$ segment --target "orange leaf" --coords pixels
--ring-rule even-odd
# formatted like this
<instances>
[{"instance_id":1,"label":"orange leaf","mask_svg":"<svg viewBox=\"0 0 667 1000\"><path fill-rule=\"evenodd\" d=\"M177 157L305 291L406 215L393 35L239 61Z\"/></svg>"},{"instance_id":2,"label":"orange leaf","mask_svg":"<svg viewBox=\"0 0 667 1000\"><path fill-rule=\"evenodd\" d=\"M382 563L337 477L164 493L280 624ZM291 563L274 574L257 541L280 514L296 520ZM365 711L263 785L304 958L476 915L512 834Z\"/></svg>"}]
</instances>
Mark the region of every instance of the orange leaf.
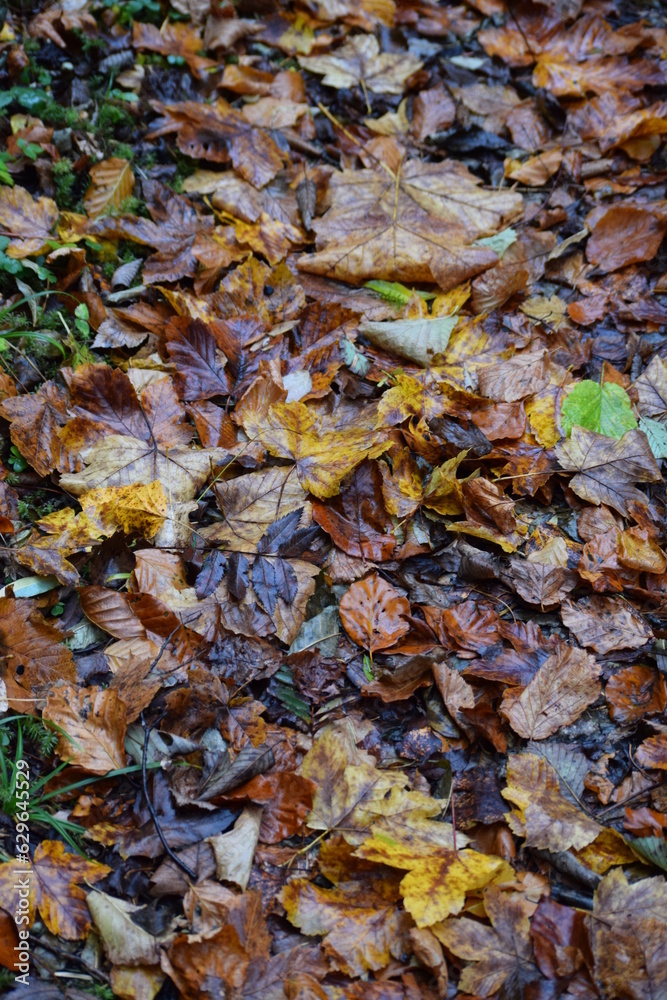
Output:
<instances>
[{"instance_id":1,"label":"orange leaf","mask_svg":"<svg viewBox=\"0 0 667 1000\"><path fill-rule=\"evenodd\" d=\"M410 610L409 602L381 577L377 573L352 585L341 601L339 610L344 627L354 642L372 652L393 646L399 639L409 631L409 625L401 616L409 614Z\"/></svg>"}]
</instances>

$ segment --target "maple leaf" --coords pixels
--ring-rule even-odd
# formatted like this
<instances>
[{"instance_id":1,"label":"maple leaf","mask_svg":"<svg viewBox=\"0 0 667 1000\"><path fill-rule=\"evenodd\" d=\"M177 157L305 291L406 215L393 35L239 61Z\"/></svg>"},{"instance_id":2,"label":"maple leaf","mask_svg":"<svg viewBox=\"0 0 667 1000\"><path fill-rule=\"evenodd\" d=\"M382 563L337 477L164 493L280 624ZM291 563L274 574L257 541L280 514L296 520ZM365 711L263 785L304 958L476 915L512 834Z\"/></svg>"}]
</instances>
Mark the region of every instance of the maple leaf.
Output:
<instances>
[{"instance_id":1,"label":"maple leaf","mask_svg":"<svg viewBox=\"0 0 667 1000\"><path fill-rule=\"evenodd\" d=\"M377 170L344 171L332 177L330 184L331 207L323 218L312 223L317 235L318 253L299 258L299 269L357 283L372 278L412 283L423 281L438 283L443 290L448 290L497 262L497 255L488 248L470 245L475 238L494 232L521 211L521 197L479 188L479 179L460 164L450 161L434 164L406 161L395 175Z\"/></svg>"},{"instance_id":2,"label":"maple leaf","mask_svg":"<svg viewBox=\"0 0 667 1000\"><path fill-rule=\"evenodd\" d=\"M380 53L378 41L374 35L359 34L350 37L349 41L330 55L320 55L313 57L300 57L299 62L305 69L323 76L323 83L338 89L358 86L376 93L402 94L407 79L423 65L421 61L411 53Z\"/></svg>"},{"instance_id":3,"label":"maple leaf","mask_svg":"<svg viewBox=\"0 0 667 1000\"><path fill-rule=\"evenodd\" d=\"M40 530L35 530L16 554L18 562L44 576L54 575L65 585L77 585L79 578L78 569L66 558L76 552L89 552L108 533L113 534L113 528L107 530L96 520L91 520L85 513L76 515L72 508L63 508L36 522Z\"/></svg>"},{"instance_id":4,"label":"maple leaf","mask_svg":"<svg viewBox=\"0 0 667 1000\"><path fill-rule=\"evenodd\" d=\"M52 689L47 699L43 717L63 731L58 741L58 753L64 759L68 759L90 773L103 774L126 766L124 743L126 726L124 705L116 692L110 689L94 688L77 689L71 685Z\"/></svg>"},{"instance_id":5,"label":"maple leaf","mask_svg":"<svg viewBox=\"0 0 667 1000\"><path fill-rule=\"evenodd\" d=\"M176 132L179 150L189 156L219 162L231 161L234 168L244 179L258 188L262 188L274 178L283 165L283 156L274 141L266 133L252 125L223 98L208 106L191 101L164 105L159 102L153 102L153 108L164 117L154 123L154 130L148 138Z\"/></svg>"},{"instance_id":6,"label":"maple leaf","mask_svg":"<svg viewBox=\"0 0 667 1000\"><path fill-rule=\"evenodd\" d=\"M281 900L291 923L306 934L324 936L324 951L333 961L333 966L351 976L363 976L366 972L383 968L394 958L399 958L407 949L407 932L410 919L396 908L396 891L393 885L340 884L333 889L322 889L305 879L293 879L282 891Z\"/></svg>"},{"instance_id":7,"label":"maple leaf","mask_svg":"<svg viewBox=\"0 0 667 1000\"><path fill-rule=\"evenodd\" d=\"M489 998L504 987L508 995L522 992L527 984L539 978L540 974L534 959L530 931L530 920L537 905L519 893L507 893L492 885L484 890L484 907L493 926L489 927L469 918L451 918L434 927L433 932L446 948L468 963L464 969L459 984L460 991Z\"/></svg>"},{"instance_id":8,"label":"maple leaf","mask_svg":"<svg viewBox=\"0 0 667 1000\"><path fill-rule=\"evenodd\" d=\"M380 576L374 574L364 580L353 584L341 600L339 611L344 627L352 639L371 653L392 646L409 630L409 626L402 616L410 613L410 603Z\"/></svg>"},{"instance_id":9,"label":"maple leaf","mask_svg":"<svg viewBox=\"0 0 667 1000\"><path fill-rule=\"evenodd\" d=\"M224 517L224 521L204 528L202 534L210 541L237 552L252 552L270 526L278 519L297 510L301 511L299 522L302 527L307 526L311 509L306 493L299 482L296 466L288 467L271 467L223 482L217 483L212 487L217 503Z\"/></svg>"},{"instance_id":10,"label":"maple leaf","mask_svg":"<svg viewBox=\"0 0 667 1000\"><path fill-rule=\"evenodd\" d=\"M125 200L131 195L135 182L129 161L114 157L95 164L90 171L91 182L84 198L84 206L89 217L94 219L112 210L120 207Z\"/></svg>"},{"instance_id":11,"label":"maple leaf","mask_svg":"<svg viewBox=\"0 0 667 1000\"><path fill-rule=\"evenodd\" d=\"M189 66L193 74L203 80L207 78L209 71L217 67L217 62L200 55L203 44L200 33L194 26L183 23L171 23L167 19L159 29L151 23L140 21L133 21L132 44L136 49L154 51L164 55L181 57Z\"/></svg>"},{"instance_id":12,"label":"maple leaf","mask_svg":"<svg viewBox=\"0 0 667 1000\"><path fill-rule=\"evenodd\" d=\"M61 438L71 450L80 455L85 466L82 472L63 476L61 480L63 487L78 496L93 489L161 482L172 504L190 502L227 452L219 448L196 450L188 446L193 431L183 421L184 415L170 380L164 377L151 382L137 395L129 378L121 372L104 365L83 365L71 376L70 385L74 412L78 414L63 427Z\"/></svg>"},{"instance_id":13,"label":"maple leaf","mask_svg":"<svg viewBox=\"0 0 667 1000\"><path fill-rule=\"evenodd\" d=\"M355 852L357 856L393 867L409 870L399 885L405 906L419 928L430 927L462 909L468 891L482 888L493 881L513 878L513 870L503 859L471 850L454 851L451 834L436 823L423 823L415 829L404 828L398 839L388 832L373 829L372 834Z\"/></svg>"},{"instance_id":14,"label":"maple leaf","mask_svg":"<svg viewBox=\"0 0 667 1000\"><path fill-rule=\"evenodd\" d=\"M7 257L22 259L48 251L52 230L59 217L57 205L51 198L42 197L35 200L30 193L18 185L11 187L4 185L0 189L0 223L5 235L9 236L11 241L7 249Z\"/></svg>"},{"instance_id":15,"label":"maple leaf","mask_svg":"<svg viewBox=\"0 0 667 1000\"><path fill-rule=\"evenodd\" d=\"M558 651L548 658L524 690L519 693L512 689L505 691L501 710L516 733L527 739L545 739L576 720L589 705L596 701L601 692L599 680L600 667L591 656L576 648L561 646Z\"/></svg>"},{"instance_id":16,"label":"maple leaf","mask_svg":"<svg viewBox=\"0 0 667 1000\"><path fill-rule=\"evenodd\" d=\"M547 760L531 753L521 753L509 757L507 776L507 787L501 795L517 807L508 817L510 828L518 835L524 836L527 845L555 852L566 850L572 847L580 849L593 842L603 828L561 794L556 773Z\"/></svg>"},{"instance_id":17,"label":"maple leaf","mask_svg":"<svg viewBox=\"0 0 667 1000\"><path fill-rule=\"evenodd\" d=\"M655 482L662 478L646 437L641 430L629 430L618 440L611 439L584 428L573 426L571 438L557 444L555 450L562 469L578 473L570 481L570 486L579 497L597 505L604 503L624 515L628 514L628 503L634 502L642 506L647 506L647 499L633 484L637 482Z\"/></svg>"},{"instance_id":18,"label":"maple leaf","mask_svg":"<svg viewBox=\"0 0 667 1000\"><path fill-rule=\"evenodd\" d=\"M259 438L271 455L292 459L296 464L297 475L302 486L320 499L334 496L339 492L341 480L365 458L376 457L387 449L385 435L376 428L372 409L358 416L356 422L339 427L323 414L301 402L275 404L270 407L265 424L257 430Z\"/></svg>"},{"instance_id":19,"label":"maple leaf","mask_svg":"<svg viewBox=\"0 0 667 1000\"><path fill-rule=\"evenodd\" d=\"M375 758L357 748L352 727L344 721L337 725L328 726L320 733L301 765L300 773L318 786L313 799L313 808L306 821L310 829L328 831L339 830L349 844L358 845L364 842L374 825L380 830L395 831L413 819L416 823L440 814L442 807L440 802L419 792L410 790L406 775L377 769ZM453 847L451 826L441 826L440 830Z\"/></svg>"},{"instance_id":20,"label":"maple leaf","mask_svg":"<svg viewBox=\"0 0 667 1000\"><path fill-rule=\"evenodd\" d=\"M68 452L59 438L59 430L67 421L67 393L53 382L47 381L33 394L5 398L0 403L0 409L4 417L9 420L11 441L39 475L46 476L55 469L61 472L71 472L81 467Z\"/></svg>"}]
</instances>

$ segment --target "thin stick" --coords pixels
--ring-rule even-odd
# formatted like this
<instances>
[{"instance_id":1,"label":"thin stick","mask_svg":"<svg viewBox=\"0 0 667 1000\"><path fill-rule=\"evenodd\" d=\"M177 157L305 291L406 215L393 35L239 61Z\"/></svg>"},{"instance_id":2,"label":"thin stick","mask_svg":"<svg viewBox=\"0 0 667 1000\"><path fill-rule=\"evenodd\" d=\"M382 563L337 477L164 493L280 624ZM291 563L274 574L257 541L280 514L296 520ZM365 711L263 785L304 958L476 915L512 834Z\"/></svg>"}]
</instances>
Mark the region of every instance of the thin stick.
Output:
<instances>
[{"instance_id":1,"label":"thin stick","mask_svg":"<svg viewBox=\"0 0 667 1000\"><path fill-rule=\"evenodd\" d=\"M197 874L191 870L187 864L172 850L165 837L161 828L157 814L149 794L147 776L147 756L150 733L155 726L148 727L142 711L141 716L141 722L144 729L144 742L142 752L142 782L145 799L158 836L166 852L171 859L194 883L197 879Z\"/></svg>"}]
</instances>

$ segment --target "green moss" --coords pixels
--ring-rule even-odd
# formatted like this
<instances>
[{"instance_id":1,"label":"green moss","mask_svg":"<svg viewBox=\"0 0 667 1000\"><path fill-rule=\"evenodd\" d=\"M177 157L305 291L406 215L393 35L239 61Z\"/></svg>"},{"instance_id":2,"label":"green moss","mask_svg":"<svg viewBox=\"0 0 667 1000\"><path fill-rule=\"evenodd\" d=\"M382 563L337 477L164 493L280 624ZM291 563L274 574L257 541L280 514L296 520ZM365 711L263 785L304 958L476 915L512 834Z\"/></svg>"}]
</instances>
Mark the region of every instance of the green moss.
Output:
<instances>
[{"instance_id":1,"label":"green moss","mask_svg":"<svg viewBox=\"0 0 667 1000\"><path fill-rule=\"evenodd\" d=\"M65 158L61 158L53 163L53 175L56 193L55 201L60 209L71 210L74 208L74 188L77 178L73 170L71 161Z\"/></svg>"},{"instance_id":2,"label":"green moss","mask_svg":"<svg viewBox=\"0 0 667 1000\"><path fill-rule=\"evenodd\" d=\"M69 128L84 127L84 123L81 120L79 111L72 107L66 107L49 98L44 103L40 112L40 116L45 124L51 125L57 128Z\"/></svg>"}]
</instances>

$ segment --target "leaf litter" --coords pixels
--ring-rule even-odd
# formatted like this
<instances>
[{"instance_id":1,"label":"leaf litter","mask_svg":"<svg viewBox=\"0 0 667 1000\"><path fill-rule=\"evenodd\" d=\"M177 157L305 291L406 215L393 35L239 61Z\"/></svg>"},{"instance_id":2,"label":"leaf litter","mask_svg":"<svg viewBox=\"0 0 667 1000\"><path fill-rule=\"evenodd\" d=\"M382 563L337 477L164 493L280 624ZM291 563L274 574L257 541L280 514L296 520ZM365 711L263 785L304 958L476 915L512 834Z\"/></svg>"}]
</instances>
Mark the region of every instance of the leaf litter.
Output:
<instances>
[{"instance_id":1,"label":"leaf litter","mask_svg":"<svg viewBox=\"0 0 667 1000\"><path fill-rule=\"evenodd\" d=\"M125 6L79 0L4 11L0 37L4 145L0 154L0 514L3 572L0 613L0 987L18 998L16 853L20 853L19 759L30 764L30 975L49 996L293 1000L443 1000L455 996L641 999L665 993L667 723L665 461L667 457L666 32L656 5L475 0L465 6L428 0L296 0L282 3L139 0Z\"/></svg>"}]
</instances>

